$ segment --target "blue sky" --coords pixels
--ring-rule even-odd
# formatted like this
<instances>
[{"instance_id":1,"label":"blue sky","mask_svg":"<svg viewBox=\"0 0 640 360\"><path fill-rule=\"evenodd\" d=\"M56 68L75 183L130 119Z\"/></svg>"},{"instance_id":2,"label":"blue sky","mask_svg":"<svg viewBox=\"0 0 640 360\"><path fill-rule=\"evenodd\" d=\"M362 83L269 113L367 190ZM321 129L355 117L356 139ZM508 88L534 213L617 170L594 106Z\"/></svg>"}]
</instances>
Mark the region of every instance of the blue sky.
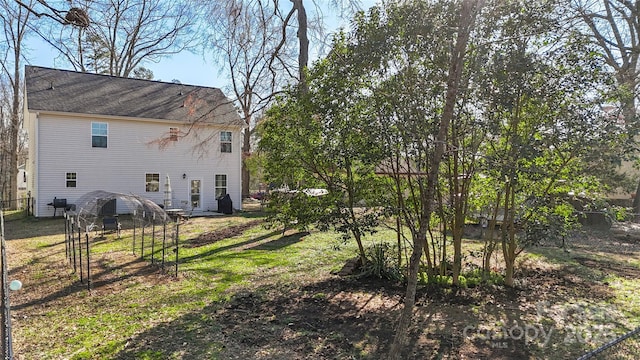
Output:
<instances>
[{"instance_id":1,"label":"blue sky","mask_svg":"<svg viewBox=\"0 0 640 360\"><path fill-rule=\"evenodd\" d=\"M169 82L176 79L185 84L225 88L229 82L226 76L219 71L219 66L202 55L186 51L161 60L157 63L148 62L145 66L153 71L154 79ZM66 69L71 67L60 59L56 59L57 53L47 44L38 38L33 37L27 44L30 49L28 55L29 65ZM337 10L328 9L323 10L327 25L326 33L330 33L341 27L349 26L349 19L343 19L337 14ZM361 8L366 9L376 4L376 0L360 0Z\"/></svg>"}]
</instances>

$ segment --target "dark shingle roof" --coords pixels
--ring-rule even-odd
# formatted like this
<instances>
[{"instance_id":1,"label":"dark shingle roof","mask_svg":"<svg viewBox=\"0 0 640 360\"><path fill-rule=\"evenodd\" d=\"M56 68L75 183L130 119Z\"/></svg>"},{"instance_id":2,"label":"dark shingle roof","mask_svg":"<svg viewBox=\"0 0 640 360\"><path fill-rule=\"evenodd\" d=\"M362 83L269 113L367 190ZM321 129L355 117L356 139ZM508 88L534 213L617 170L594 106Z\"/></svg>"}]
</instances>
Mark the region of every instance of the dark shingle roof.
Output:
<instances>
[{"instance_id":1,"label":"dark shingle roof","mask_svg":"<svg viewBox=\"0 0 640 360\"><path fill-rule=\"evenodd\" d=\"M220 89L154 81L117 77L32 66L25 66L25 79L28 107L29 111L47 111L96 115L103 115L179 121L205 121L211 123L227 125L242 125L242 121L231 101L227 99Z\"/></svg>"}]
</instances>

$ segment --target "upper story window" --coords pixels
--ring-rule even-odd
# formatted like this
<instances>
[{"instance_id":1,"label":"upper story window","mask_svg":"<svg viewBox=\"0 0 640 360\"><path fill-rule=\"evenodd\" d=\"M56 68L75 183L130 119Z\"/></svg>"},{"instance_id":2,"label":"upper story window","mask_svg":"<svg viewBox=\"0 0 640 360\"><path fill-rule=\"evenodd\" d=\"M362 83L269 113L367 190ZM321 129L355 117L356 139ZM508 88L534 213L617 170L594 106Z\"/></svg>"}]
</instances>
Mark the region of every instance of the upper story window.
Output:
<instances>
[{"instance_id":1,"label":"upper story window","mask_svg":"<svg viewBox=\"0 0 640 360\"><path fill-rule=\"evenodd\" d=\"M178 141L179 129L177 128L173 128L173 127L169 129L169 139L172 141Z\"/></svg>"},{"instance_id":2,"label":"upper story window","mask_svg":"<svg viewBox=\"0 0 640 360\"><path fill-rule=\"evenodd\" d=\"M73 172L67 172L66 175L66 187L69 188L73 188L77 187L77 173Z\"/></svg>"},{"instance_id":3,"label":"upper story window","mask_svg":"<svg viewBox=\"0 0 640 360\"><path fill-rule=\"evenodd\" d=\"M108 127L107 123L96 122L92 122L91 126L92 136L92 148L107 148Z\"/></svg>"},{"instance_id":4,"label":"upper story window","mask_svg":"<svg viewBox=\"0 0 640 360\"><path fill-rule=\"evenodd\" d=\"M145 174L145 191L148 192L159 192L160 185L160 177L159 173L149 173Z\"/></svg>"},{"instance_id":5,"label":"upper story window","mask_svg":"<svg viewBox=\"0 0 640 360\"><path fill-rule=\"evenodd\" d=\"M232 151L232 132L228 131L221 131L220 134L221 152L224 153L231 153Z\"/></svg>"}]
</instances>

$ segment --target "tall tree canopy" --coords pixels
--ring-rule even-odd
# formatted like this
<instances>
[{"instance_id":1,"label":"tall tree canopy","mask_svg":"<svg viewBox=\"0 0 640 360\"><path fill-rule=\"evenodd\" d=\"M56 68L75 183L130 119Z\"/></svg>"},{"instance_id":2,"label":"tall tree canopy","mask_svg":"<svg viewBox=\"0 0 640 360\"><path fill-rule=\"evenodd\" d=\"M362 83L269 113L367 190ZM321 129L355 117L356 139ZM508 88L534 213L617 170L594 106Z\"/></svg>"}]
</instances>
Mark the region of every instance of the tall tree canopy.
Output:
<instances>
[{"instance_id":1,"label":"tall tree canopy","mask_svg":"<svg viewBox=\"0 0 640 360\"><path fill-rule=\"evenodd\" d=\"M1 191L0 196L9 203L11 208L17 208L17 179L19 150L24 145L20 136L23 118L22 103L22 73L21 68L24 58L24 43L30 32L28 27L31 13L11 0L1 0L0 5L0 24L2 28L2 42L0 42L0 84L2 91L0 95L0 147L0 164L2 176L0 180Z\"/></svg>"},{"instance_id":2,"label":"tall tree canopy","mask_svg":"<svg viewBox=\"0 0 640 360\"><path fill-rule=\"evenodd\" d=\"M623 0L572 0L568 5L570 16L568 22L569 26L580 31L594 45L593 49L594 53L599 55L612 70L616 84L616 97L611 99L610 104L619 107L608 111L614 116L618 116L624 120L627 126L635 129L637 121L637 109L640 80L639 58L640 54L640 2L636 0L631 1ZM624 160L637 160L640 155L633 146L616 147ZM636 184L635 193L640 195L640 176L637 171L631 171L631 175L635 177ZM640 213L640 196L635 196L633 204L636 213ZM623 166L622 171L630 171L631 166Z\"/></svg>"},{"instance_id":3,"label":"tall tree canopy","mask_svg":"<svg viewBox=\"0 0 640 360\"><path fill-rule=\"evenodd\" d=\"M185 1L117 0L93 0L81 2L77 7L87 13L91 20L89 27L68 27L57 21L49 21L41 20L33 27L41 37L59 51L61 58L77 70L126 77L137 76L148 77L143 68L145 63L156 61L189 48L194 42L194 36L197 29L196 19L193 2Z\"/></svg>"},{"instance_id":4,"label":"tall tree canopy","mask_svg":"<svg viewBox=\"0 0 640 360\"><path fill-rule=\"evenodd\" d=\"M378 186L386 183L386 191L377 193L410 231L412 255L407 273L407 293L391 356L399 356L411 317L421 260L426 257L428 270L436 266L434 233L447 227L454 235L453 274L462 273L461 230L470 214L469 195L487 200L483 206L474 203L474 209L483 209L503 222L497 241L506 265L505 283L513 286L515 260L521 250L545 237L562 236L575 221L568 190L598 195L591 169L598 165L594 159L611 145L629 140L628 127L608 117L599 106L613 98L610 70L597 55L593 45L574 33L560 33L561 17L556 3L547 1L490 3L472 0L460 2L436 1L388 3L356 16L353 31L337 38L328 57L314 65L308 74L307 93L289 93L271 113L263 129L261 148L267 152L269 179L298 186L321 184L339 194L333 201L349 198L331 184L347 184L351 173ZM451 260L444 253L441 260L444 266Z\"/></svg>"}]
</instances>

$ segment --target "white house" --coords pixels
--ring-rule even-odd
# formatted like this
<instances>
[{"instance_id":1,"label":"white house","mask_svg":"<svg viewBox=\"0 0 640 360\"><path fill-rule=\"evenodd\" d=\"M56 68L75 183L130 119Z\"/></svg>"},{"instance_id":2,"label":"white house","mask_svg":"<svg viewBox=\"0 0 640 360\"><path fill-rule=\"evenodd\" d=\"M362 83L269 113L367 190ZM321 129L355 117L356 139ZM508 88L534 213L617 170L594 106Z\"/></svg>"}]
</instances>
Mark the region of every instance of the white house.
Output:
<instances>
[{"instance_id":1,"label":"white house","mask_svg":"<svg viewBox=\"0 0 640 360\"><path fill-rule=\"evenodd\" d=\"M163 82L116 77L31 66L25 66L25 122L29 138L27 173L27 187L35 200L34 215L38 217L54 215L54 208L48 205L54 198L64 199L71 205L84 194L97 190L140 195L161 205L165 200L165 187L168 178L171 185L172 207L193 208L193 212L217 210L217 197L229 193L235 209L241 209L241 134L243 123L232 103L219 89ZM118 213L128 212L124 204L117 203Z\"/></svg>"},{"instance_id":2,"label":"white house","mask_svg":"<svg viewBox=\"0 0 640 360\"><path fill-rule=\"evenodd\" d=\"M18 167L17 183L18 191L18 196L19 198L25 195L27 188L27 174L24 163Z\"/></svg>"}]
</instances>

